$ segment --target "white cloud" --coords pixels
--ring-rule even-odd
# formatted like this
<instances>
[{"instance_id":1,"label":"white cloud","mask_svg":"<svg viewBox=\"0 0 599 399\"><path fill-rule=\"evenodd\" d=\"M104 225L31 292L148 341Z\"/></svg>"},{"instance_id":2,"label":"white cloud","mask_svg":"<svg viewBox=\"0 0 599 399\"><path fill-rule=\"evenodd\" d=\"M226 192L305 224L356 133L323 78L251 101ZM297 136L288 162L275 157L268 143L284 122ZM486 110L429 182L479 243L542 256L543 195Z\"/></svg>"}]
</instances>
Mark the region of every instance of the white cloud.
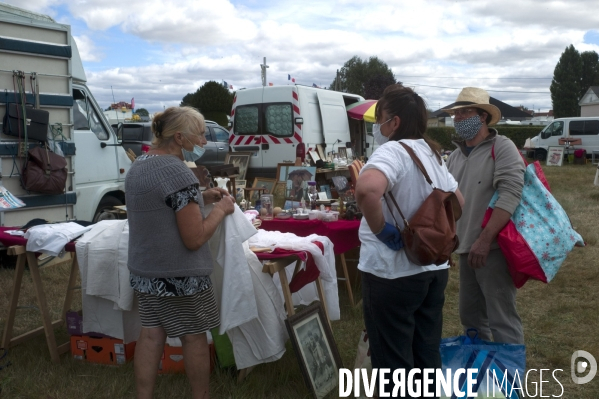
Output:
<instances>
[{"instance_id":1,"label":"white cloud","mask_svg":"<svg viewBox=\"0 0 599 399\"><path fill-rule=\"evenodd\" d=\"M82 61L93 62L99 62L104 58L104 54L99 50L92 39L85 35L80 36L74 36L79 52Z\"/></svg>"},{"instance_id":2,"label":"white cloud","mask_svg":"<svg viewBox=\"0 0 599 399\"><path fill-rule=\"evenodd\" d=\"M505 0L499 4L495 1L440 0L412 1L384 0L369 3L359 0L253 1L232 2L227 0L189 1L130 0L127 5L95 0L31 0L21 6L59 16L62 20L85 21L85 31L77 33L77 42L84 61L94 63L92 72L88 71L89 82L102 105L111 101L108 88L112 85L127 98L135 96L137 104L151 110L160 109L165 105L177 105L186 93L194 91L207 80L225 80L236 87L254 87L260 84L260 64L266 55L269 66L267 80L277 84L287 84L287 74L292 74L302 84L327 86L332 82L336 70L355 54L364 59L376 55L391 67L399 80L412 84L434 107L452 102L462 86L471 85L487 88L494 97L519 105L547 109L551 107L549 92L550 79L520 79L550 77L561 54L571 43L580 51L599 50L599 46L583 43L584 33L599 26L599 14L591 11L588 1ZM129 45L127 41L136 43L122 63L128 67L114 68L114 51L122 57L122 47ZM111 67L101 67L112 58ZM112 35L116 32L122 32L117 40Z\"/></svg>"}]
</instances>

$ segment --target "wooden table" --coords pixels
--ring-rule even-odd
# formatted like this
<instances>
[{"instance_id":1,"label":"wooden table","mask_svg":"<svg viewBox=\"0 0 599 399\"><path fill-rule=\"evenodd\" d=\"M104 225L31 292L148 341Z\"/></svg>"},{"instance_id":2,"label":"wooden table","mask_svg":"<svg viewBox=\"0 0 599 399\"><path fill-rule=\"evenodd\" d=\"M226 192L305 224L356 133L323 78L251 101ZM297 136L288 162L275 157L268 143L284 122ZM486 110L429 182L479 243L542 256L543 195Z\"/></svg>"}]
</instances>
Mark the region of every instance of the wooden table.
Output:
<instances>
[{"instance_id":1,"label":"wooden table","mask_svg":"<svg viewBox=\"0 0 599 399\"><path fill-rule=\"evenodd\" d=\"M52 322L41 277L39 270L44 266L39 264L37 254L26 251L26 238L10 235L4 232L15 228L0 227L0 240L7 248L9 255L18 256L13 279L13 288L7 311L6 322L1 343L2 348L7 349L38 335L45 334L52 362L60 363L60 355L70 350L70 342L57 345L53 329L66 323L66 314L71 305L74 290L79 289L75 284L78 271L78 266L74 242L67 243L66 250L72 253L72 259L70 269L70 275L62 311L61 319ZM22 308L31 308L31 306L17 306L26 263L29 267L29 270L33 283L38 306L42 320L42 326L24 333L16 337L12 337L16 311Z\"/></svg>"},{"instance_id":2,"label":"wooden table","mask_svg":"<svg viewBox=\"0 0 599 399\"><path fill-rule=\"evenodd\" d=\"M358 231L360 224L360 220L354 220L350 221L344 220L340 220L336 222L324 222L320 220L300 220L290 219L282 220L274 219L262 221L261 228L268 231L278 231L286 233L292 233L301 237L305 237L311 234L315 234L328 237L333 244L333 249L340 259L344 277L342 278L345 282L351 304L355 305L351 283L349 277L345 256L346 252L360 245L360 241L358 235Z\"/></svg>"}]
</instances>

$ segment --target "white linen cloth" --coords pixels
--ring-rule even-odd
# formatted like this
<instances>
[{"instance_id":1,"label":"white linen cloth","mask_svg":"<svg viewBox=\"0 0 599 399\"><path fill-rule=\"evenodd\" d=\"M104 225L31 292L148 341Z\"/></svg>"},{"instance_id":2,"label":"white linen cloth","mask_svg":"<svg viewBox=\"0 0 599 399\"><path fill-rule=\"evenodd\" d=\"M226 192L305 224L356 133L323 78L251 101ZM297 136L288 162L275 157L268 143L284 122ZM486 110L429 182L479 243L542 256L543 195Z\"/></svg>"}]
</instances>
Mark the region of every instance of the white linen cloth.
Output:
<instances>
[{"instance_id":1,"label":"white linen cloth","mask_svg":"<svg viewBox=\"0 0 599 399\"><path fill-rule=\"evenodd\" d=\"M258 313L258 317L227 331L230 340L232 344L237 370L263 363L275 361L281 358L285 352L285 346L288 336L285 325L286 314L281 297L270 275L262 272L262 264L254 253L249 249L249 245L245 241L243 248L251 275Z\"/></svg>"},{"instance_id":2,"label":"white linen cloth","mask_svg":"<svg viewBox=\"0 0 599 399\"><path fill-rule=\"evenodd\" d=\"M340 313L335 264L335 256L333 250L333 245L328 237L313 234L306 237L299 237L291 233L283 233L276 231L272 231L258 230L258 233L248 240L250 246L277 248L300 251L307 251L312 255L319 270L330 320L340 320ZM308 305L313 301L318 299L315 283L310 283L291 296L295 305L300 304ZM287 267L286 271L289 282L293 273L293 267ZM318 241L322 243L324 248L324 255L320 249L313 241ZM273 279L280 284L277 274Z\"/></svg>"},{"instance_id":3,"label":"white linen cloth","mask_svg":"<svg viewBox=\"0 0 599 399\"><path fill-rule=\"evenodd\" d=\"M106 220L93 225L91 229L78 240L75 246L81 275L81 285L86 295L96 296L114 302L114 308L127 311L133 310L134 292L129 281L129 271L127 267L129 235L128 220Z\"/></svg>"},{"instance_id":4,"label":"white linen cloth","mask_svg":"<svg viewBox=\"0 0 599 399\"><path fill-rule=\"evenodd\" d=\"M220 334L227 333L231 342L237 368L242 369L262 363L278 360L285 352L285 343L288 338L284 323L286 317L281 296L278 292L272 279L268 274L262 272L262 265L247 243L247 239L258 232L236 205L232 215L226 217L209 241L215 265L211 278L221 318ZM205 210L210 211L213 206L207 206Z\"/></svg>"},{"instance_id":5,"label":"white linen cloth","mask_svg":"<svg viewBox=\"0 0 599 399\"><path fill-rule=\"evenodd\" d=\"M73 222L49 224L34 226L28 229L24 236L27 240L26 250L32 252L39 252L53 256L64 256L64 248L67 243L91 229L91 226L85 227Z\"/></svg>"},{"instance_id":6,"label":"white linen cloth","mask_svg":"<svg viewBox=\"0 0 599 399\"><path fill-rule=\"evenodd\" d=\"M258 317L258 313L251 275L243 248L243 242L258 232L248 220L236 204L234 213L226 217L219 225L209 241L209 245L214 262L220 266L221 270L215 266L212 275L212 281L222 285L219 295L215 295L220 311L221 323L219 333L223 334L228 330ZM211 204L204 208L208 213L214 208Z\"/></svg>"}]
</instances>

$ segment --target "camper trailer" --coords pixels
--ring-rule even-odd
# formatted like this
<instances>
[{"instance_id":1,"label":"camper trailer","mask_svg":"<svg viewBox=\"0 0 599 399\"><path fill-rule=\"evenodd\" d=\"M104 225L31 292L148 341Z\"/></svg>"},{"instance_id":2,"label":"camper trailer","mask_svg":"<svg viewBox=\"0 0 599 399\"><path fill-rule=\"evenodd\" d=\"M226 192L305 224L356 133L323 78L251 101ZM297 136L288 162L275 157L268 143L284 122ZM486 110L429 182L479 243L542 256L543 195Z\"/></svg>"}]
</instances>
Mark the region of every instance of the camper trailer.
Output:
<instances>
[{"instance_id":1,"label":"camper trailer","mask_svg":"<svg viewBox=\"0 0 599 399\"><path fill-rule=\"evenodd\" d=\"M316 149L316 145L321 145L327 153L338 151L339 147L352 148L354 154L363 155L366 148L366 135L364 122L348 118L346 111L347 105L363 100L362 96L299 85L269 86L238 91L235 97L231 114L229 143L232 152L247 152L251 154L247 177L275 177L278 162L293 162L298 158L304 160L309 150Z\"/></svg>"},{"instance_id":2,"label":"camper trailer","mask_svg":"<svg viewBox=\"0 0 599 399\"><path fill-rule=\"evenodd\" d=\"M76 219L89 221L103 219L106 210L124 203L124 180L131 163L117 137L86 84L86 77L76 44L71 34L70 26L58 23L48 16L34 13L4 4L0 4L0 87L0 117L4 117L10 107L16 111L9 116L22 121L29 108L48 112L48 137L55 139L61 151L54 145L55 152L64 156L67 164L67 179L63 192L52 195L24 190L22 182L22 167L27 157L28 150L43 145L43 141L26 136L25 127L19 123L12 135L7 135L3 126L0 137L0 170L2 186L25 203L24 207L13 209L0 208L0 225L5 226L20 226L35 218L51 221L62 221Z\"/></svg>"}]
</instances>

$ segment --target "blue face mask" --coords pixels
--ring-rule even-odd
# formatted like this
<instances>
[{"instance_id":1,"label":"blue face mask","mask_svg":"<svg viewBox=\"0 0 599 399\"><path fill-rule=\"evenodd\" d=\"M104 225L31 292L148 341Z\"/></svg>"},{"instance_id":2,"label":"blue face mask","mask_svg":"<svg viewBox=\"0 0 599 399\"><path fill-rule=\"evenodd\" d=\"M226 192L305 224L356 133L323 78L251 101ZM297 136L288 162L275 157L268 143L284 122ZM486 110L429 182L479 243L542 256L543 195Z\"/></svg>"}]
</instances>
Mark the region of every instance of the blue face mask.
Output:
<instances>
[{"instance_id":1,"label":"blue face mask","mask_svg":"<svg viewBox=\"0 0 599 399\"><path fill-rule=\"evenodd\" d=\"M183 147L181 148L183 157L185 161L190 162L194 162L194 163L198 160L203 156L205 152L205 148L201 147L198 145L194 145L193 150L191 152L184 149ZM193 145L190 140L185 137L192 145Z\"/></svg>"}]
</instances>

